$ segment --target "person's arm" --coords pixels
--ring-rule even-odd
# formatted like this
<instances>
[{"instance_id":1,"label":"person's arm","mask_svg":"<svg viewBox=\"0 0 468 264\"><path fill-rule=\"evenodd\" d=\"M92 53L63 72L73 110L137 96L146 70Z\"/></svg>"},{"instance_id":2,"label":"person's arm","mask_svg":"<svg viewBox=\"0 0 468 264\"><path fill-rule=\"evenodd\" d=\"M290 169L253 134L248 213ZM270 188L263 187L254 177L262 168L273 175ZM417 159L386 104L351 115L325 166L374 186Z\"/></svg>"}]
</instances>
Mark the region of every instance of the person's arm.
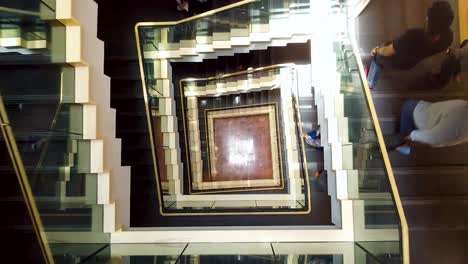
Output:
<instances>
[{"instance_id":1,"label":"person's arm","mask_svg":"<svg viewBox=\"0 0 468 264\"><path fill-rule=\"evenodd\" d=\"M377 47L373 49L372 48L371 55L374 56L377 54L378 54L385 57L390 57L395 55L396 53L396 52L393 46L393 43L391 43L385 46Z\"/></svg>"},{"instance_id":2,"label":"person's arm","mask_svg":"<svg viewBox=\"0 0 468 264\"><path fill-rule=\"evenodd\" d=\"M396 39L387 42L371 50L372 57L378 54L385 57L389 57L393 56L399 51L403 50L408 44L418 40L414 38L418 36L418 31L416 30L406 30L401 36Z\"/></svg>"}]
</instances>

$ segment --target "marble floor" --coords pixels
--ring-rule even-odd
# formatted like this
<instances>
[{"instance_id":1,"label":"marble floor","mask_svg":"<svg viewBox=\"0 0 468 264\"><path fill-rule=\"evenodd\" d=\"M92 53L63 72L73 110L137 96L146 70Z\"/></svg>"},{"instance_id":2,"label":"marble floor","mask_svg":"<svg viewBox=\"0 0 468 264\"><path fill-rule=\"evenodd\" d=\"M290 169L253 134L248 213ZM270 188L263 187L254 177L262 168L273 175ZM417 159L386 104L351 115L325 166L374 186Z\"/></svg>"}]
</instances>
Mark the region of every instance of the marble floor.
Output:
<instances>
[{"instance_id":1,"label":"marble floor","mask_svg":"<svg viewBox=\"0 0 468 264\"><path fill-rule=\"evenodd\" d=\"M276 104L266 104L256 106L217 108L204 111L207 143L208 161L208 171L196 180L198 187L204 189L236 188L267 187L281 187L283 183L281 167L281 156L279 152L277 114Z\"/></svg>"}]
</instances>

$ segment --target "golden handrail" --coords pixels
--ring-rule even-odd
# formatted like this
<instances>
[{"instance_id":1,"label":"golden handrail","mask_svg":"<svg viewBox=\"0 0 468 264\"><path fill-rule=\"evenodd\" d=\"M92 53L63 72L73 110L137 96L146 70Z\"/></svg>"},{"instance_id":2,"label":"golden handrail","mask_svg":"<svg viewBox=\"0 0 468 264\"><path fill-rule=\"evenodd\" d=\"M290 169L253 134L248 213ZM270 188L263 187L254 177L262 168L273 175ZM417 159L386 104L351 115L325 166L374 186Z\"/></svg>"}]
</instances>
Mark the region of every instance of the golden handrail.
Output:
<instances>
[{"instance_id":1,"label":"golden handrail","mask_svg":"<svg viewBox=\"0 0 468 264\"><path fill-rule=\"evenodd\" d=\"M199 81L205 81L218 80L235 76L247 74L274 69L288 67L293 67L296 65L292 63L285 63L283 64L276 64L257 68L235 72L227 74L222 74L210 77L202 78L184 78L180 80L180 82Z\"/></svg>"}]
</instances>

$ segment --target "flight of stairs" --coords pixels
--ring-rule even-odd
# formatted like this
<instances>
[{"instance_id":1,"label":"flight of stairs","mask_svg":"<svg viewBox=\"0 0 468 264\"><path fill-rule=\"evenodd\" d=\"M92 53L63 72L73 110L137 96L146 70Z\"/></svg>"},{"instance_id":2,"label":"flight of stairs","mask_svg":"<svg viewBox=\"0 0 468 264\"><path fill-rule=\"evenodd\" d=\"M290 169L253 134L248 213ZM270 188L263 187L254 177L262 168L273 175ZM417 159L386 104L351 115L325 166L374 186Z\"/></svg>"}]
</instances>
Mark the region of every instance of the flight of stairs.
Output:
<instances>
[{"instance_id":1,"label":"flight of stairs","mask_svg":"<svg viewBox=\"0 0 468 264\"><path fill-rule=\"evenodd\" d=\"M468 152L468 144L449 147L435 148L414 143L410 156L404 156L396 152L389 153L408 222L412 263L434 263L438 261L447 261L453 263L464 263L468 258L462 253L468 244L468 233L466 209L468 205L468 183L467 179L468 163L466 156ZM417 72L427 72L427 68L419 67L408 73L389 72L382 75L382 80L373 95L384 134L388 142L393 142L399 126L400 108L405 100L415 100L438 101L453 99L468 99L468 90L466 90L468 77L467 72L463 73L463 82L459 84L452 83L442 89L430 89L424 90L424 86L411 85L411 83L404 85L407 78L413 77L414 81L428 76ZM432 254L423 254L429 250Z\"/></svg>"},{"instance_id":2,"label":"flight of stairs","mask_svg":"<svg viewBox=\"0 0 468 264\"><path fill-rule=\"evenodd\" d=\"M468 150L468 144L441 148L434 148L414 143L410 156L404 156L394 151L389 154L409 227L411 263L466 263L468 258L465 252L468 245L467 218L468 184L467 177L468 161L466 157ZM384 71L372 94L383 133L388 146L397 144L399 131L400 109L405 100L442 101L452 99L468 99L468 75L465 68L462 74L462 82L459 84L452 82L445 87L438 87L429 81L429 74L440 62L440 54L427 59L408 71ZM366 65L370 59L368 53L371 48L401 34L408 28L423 27L426 10L433 1L403 1L397 2L375 1L361 15L357 21L359 32L358 37L363 61ZM383 14L394 17L391 21L374 24L367 22ZM453 47L458 46L458 21L456 17L451 27L454 33ZM456 13L456 2L449 2ZM354 103L360 104L360 100L353 100Z\"/></svg>"},{"instance_id":3,"label":"flight of stairs","mask_svg":"<svg viewBox=\"0 0 468 264\"><path fill-rule=\"evenodd\" d=\"M4 180L0 190L0 205L6 210L8 210L8 217L4 217L0 222L0 230L4 238L10 241L4 245L6 252L13 252L19 248L23 248L23 254L16 254L15 258L19 261L30 262L45 263L44 259L41 252L40 241L35 232L33 227L33 223L31 217L28 213L28 208L23 196L19 182L10 159L3 135L0 132L0 173ZM7 253L6 256L11 255Z\"/></svg>"},{"instance_id":4,"label":"flight of stairs","mask_svg":"<svg viewBox=\"0 0 468 264\"><path fill-rule=\"evenodd\" d=\"M52 6L49 1L26 1L41 7L30 14L20 16L10 9L2 9L2 25L12 23L14 27L2 27L0 35L7 38L2 44L0 56L0 91L9 121L1 126L11 127L25 170L26 191L30 186L35 206L44 228L41 232L52 246L78 241L73 234L79 234L84 241L91 243L106 236L117 229L128 227L129 191L129 172L120 163L120 142L115 139L115 115L109 105L109 80L103 73L103 43L97 40L97 5L92 1L58 1ZM3 137L0 141L0 172L7 180L1 203L13 214L3 223L8 229L3 234L13 237L15 249L22 248L16 242L26 243L33 250L37 249L35 234L28 219L31 212L26 209L15 171L8 162L10 158ZM70 250L62 255L54 255L57 261L78 261ZM40 262L41 257L32 251L28 255L25 251L23 256L36 258L25 262ZM42 37L41 42L31 43L29 31ZM12 8L24 8L23 1L18 1ZM24 39L12 41L19 36ZM21 256L14 257L21 262Z\"/></svg>"},{"instance_id":5,"label":"flight of stairs","mask_svg":"<svg viewBox=\"0 0 468 264\"><path fill-rule=\"evenodd\" d=\"M19 85L23 89L9 88L2 89L3 100L15 135L17 144L23 160L30 183L41 213L43 212L43 221L48 231L60 231L73 226L74 215L80 215L76 219L89 224L91 219L92 204L96 202L95 194L98 190L90 184L95 176L89 173L90 168L89 153L89 142L83 141L83 125L74 120L83 120L83 109L81 105L68 102L67 94L61 94L61 73L62 69L60 65L35 65L32 60L28 64L11 66L7 64L0 66L0 71L2 87L15 87ZM30 76L34 82L20 77L25 75ZM90 227L85 224L82 228L83 231ZM61 207L60 203L68 203L68 206ZM37 89L38 83L43 89ZM65 217L56 217L62 213ZM7 151L1 154L7 155ZM87 203L85 207L82 203Z\"/></svg>"}]
</instances>

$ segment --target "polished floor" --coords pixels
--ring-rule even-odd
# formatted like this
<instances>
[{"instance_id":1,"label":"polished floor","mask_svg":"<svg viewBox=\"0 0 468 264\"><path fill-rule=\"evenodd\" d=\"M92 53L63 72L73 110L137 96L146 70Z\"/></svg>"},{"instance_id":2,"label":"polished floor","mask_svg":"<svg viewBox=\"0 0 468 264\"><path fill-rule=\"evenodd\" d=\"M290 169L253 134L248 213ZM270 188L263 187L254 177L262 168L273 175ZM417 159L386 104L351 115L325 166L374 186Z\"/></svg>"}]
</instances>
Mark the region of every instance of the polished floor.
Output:
<instances>
[{"instance_id":1,"label":"polished floor","mask_svg":"<svg viewBox=\"0 0 468 264\"><path fill-rule=\"evenodd\" d=\"M221 181L261 179L272 179L273 175L271 149L270 127L268 114L258 114L260 115L240 116L221 118L217 118L213 121L214 139L214 163L211 170L211 177L207 180L214 181Z\"/></svg>"},{"instance_id":2,"label":"polished floor","mask_svg":"<svg viewBox=\"0 0 468 264\"><path fill-rule=\"evenodd\" d=\"M187 115L189 120L188 131L188 145L191 168L191 182L193 190L198 191L207 190L216 191L227 189L238 189L256 191L260 189L276 190L285 189L284 172L282 166L281 122L279 104L275 100L279 89L260 92L254 92L215 97L190 97L186 100L190 101Z\"/></svg>"}]
</instances>

